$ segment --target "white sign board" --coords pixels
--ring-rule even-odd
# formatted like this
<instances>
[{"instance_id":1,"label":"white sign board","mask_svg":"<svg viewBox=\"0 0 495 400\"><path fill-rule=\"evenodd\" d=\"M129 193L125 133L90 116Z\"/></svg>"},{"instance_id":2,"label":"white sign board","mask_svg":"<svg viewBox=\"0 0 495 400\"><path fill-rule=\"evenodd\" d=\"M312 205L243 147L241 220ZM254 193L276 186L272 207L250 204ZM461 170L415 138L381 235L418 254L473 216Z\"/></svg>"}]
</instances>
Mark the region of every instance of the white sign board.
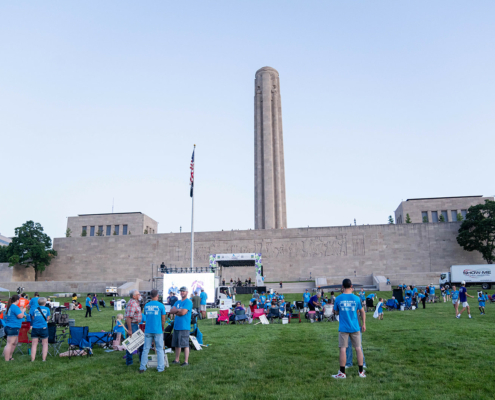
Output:
<instances>
[{"instance_id":1,"label":"white sign board","mask_svg":"<svg viewBox=\"0 0 495 400\"><path fill-rule=\"evenodd\" d=\"M267 315L261 315L260 314L259 319L262 324L269 324L269 322L266 316Z\"/></svg>"},{"instance_id":2,"label":"white sign board","mask_svg":"<svg viewBox=\"0 0 495 400\"><path fill-rule=\"evenodd\" d=\"M140 347L144 344L145 335L141 329L139 329L131 335L133 336L129 338L128 338L123 341L123 345L126 350L131 354Z\"/></svg>"},{"instance_id":3,"label":"white sign board","mask_svg":"<svg viewBox=\"0 0 495 400\"><path fill-rule=\"evenodd\" d=\"M231 254L216 254L216 258L215 259L217 262L220 261L245 260L255 260L256 253L245 253L233 254L229 253Z\"/></svg>"},{"instance_id":4,"label":"white sign board","mask_svg":"<svg viewBox=\"0 0 495 400\"><path fill-rule=\"evenodd\" d=\"M194 346L196 350L202 350L201 346L198 342L196 337L191 335L190 334L190 339Z\"/></svg>"},{"instance_id":5,"label":"white sign board","mask_svg":"<svg viewBox=\"0 0 495 400\"><path fill-rule=\"evenodd\" d=\"M221 299L220 302L220 310L232 309L232 299Z\"/></svg>"},{"instance_id":6,"label":"white sign board","mask_svg":"<svg viewBox=\"0 0 495 400\"><path fill-rule=\"evenodd\" d=\"M207 319L214 319L218 318L218 312L207 312Z\"/></svg>"},{"instance_id":7,"label":"white sign board","mask_svg":"<svg viewBox=\"0 0 495 400\"><path fill-rule=\"evenodd\" d=\"M119 300L115 300L114 303L114 311L121 311L122 309L122 302Z\"/></svg>"}]
</instances>

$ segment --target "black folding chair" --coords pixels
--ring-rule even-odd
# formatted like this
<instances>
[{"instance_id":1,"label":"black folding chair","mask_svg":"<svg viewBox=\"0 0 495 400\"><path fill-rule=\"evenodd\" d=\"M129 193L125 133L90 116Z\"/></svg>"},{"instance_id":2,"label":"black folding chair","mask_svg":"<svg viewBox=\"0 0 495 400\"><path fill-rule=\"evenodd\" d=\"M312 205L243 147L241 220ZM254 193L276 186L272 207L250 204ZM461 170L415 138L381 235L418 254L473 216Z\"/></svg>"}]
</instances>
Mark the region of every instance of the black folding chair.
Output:
<instances>
[{"instance_id":1,"label":"black folding chair","mask_svg":"<svg viewBox=\"0 0 495 400\"><path fill-rule=\"evenodd\" d=\"M279 324L280 320L280 312L279 308L270 308L269 313L267 316L267 317L273 324L274 319L275 319L279 320L277 321Z\"/></svg>"},{"instance_id":2,"label":"black folding chair","mask_svg":"<svg viewBox=\"0 0 495 400\"><path fill-rule=\"evenodd\" d=\"M67 333L63 332L63 333L57 336L57 324L53 323L49 323L48 326L48 353L51 356L55 356L59 355L61 346L65 341L67 337Z\"/></svg>"}]
</instances>

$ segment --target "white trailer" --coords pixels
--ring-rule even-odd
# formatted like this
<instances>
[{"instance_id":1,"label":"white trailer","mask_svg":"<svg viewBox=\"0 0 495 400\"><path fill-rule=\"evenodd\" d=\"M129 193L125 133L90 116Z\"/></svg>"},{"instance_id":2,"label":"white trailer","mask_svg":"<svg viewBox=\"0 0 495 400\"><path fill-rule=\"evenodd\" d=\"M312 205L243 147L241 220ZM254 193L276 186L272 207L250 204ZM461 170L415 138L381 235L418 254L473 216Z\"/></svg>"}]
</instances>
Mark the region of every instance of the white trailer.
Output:
<instances>
[{"instance_id":1,"label":"white trailer","mask_svg":"<svg viewBox=\"0 0 495 400\"><path fill-rule=\"evenodd\" d=\"M439 281L440 285L448 289L455 285L460 286L461 282L465 281L467 286L480 286L485 290L489 290L494 283L495 285L495 264L484 264L480 265L452 265L449 272L441 273Z\"/></svg>"}]
</instances>

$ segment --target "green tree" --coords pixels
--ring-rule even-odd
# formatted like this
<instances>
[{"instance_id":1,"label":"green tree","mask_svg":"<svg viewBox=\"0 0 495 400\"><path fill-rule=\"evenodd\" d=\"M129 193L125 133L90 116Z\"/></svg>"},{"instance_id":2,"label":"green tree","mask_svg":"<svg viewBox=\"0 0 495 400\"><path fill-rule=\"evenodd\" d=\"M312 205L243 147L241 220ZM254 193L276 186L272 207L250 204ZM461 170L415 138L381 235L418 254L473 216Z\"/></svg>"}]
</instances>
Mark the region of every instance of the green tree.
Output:
<instances>
[{"instance_id":1,"label":"green tree","mask_svg":"<svg viewBox=\"0 0 495 400\"><path fill-rule=\"evenodd\" d=\"M103 231L99 229L98 231L97 229L96 236L103 236Z\"/></svg>"},{"instance_id":2,"label":"green tree","mask_svg":"<svg viewBox=\"0 0 495 400\"><path fill-rule=\"evenodd\" d=\"M7 263L8 261L9 256L8 253L8 246L4 246L0 245L0 263Z\"/></svg>"},{"instance_id":3,"label":"green tree","mask_svg":"<svg viewBox=\"0 0 495 400\"><path fill-rule=\"evenodd\" d=\"M409 224L412 222L409 214L407 212L405 221L408 225Z\"/></svg>"},{"instance_id":4,"label":"green tree","mask_svg":"<svg viewBox=\"0 0 495 400\"><path fill-rule=\"evenodd\" d=\"M71 234L72 232L70 228L67 228L66 231L65 235L67 236L65 237L71 237Z\"/></svg>"},{"instance_id":5,"label":"green tree","mask_svg":"<svg viewBox=\"0 0 495 400\"><path fill-rule=\"evenodd\" d=\"M116 231L114 229L113 234L113 235L117 235Z\"/></svg>"},{"instance_id":6,"label":"green tree","mask_svg":"<svg viewBox=\"0 0 495 400\"><path fill-rule=\"evenodd\" d=\"M439 222L445 222L445 219L442 213L439 217Z\"/></svg>"},{"instance_id":7,"label":"green tree","mask_svg":"<svg viewBox=\"0 0 495 400\"><path fill-rule=\"evenodd\" d=\"M428 223L428 217L427 216L423 216L423 223Z\"/></svg>"},{"instance_id":8,"label":"green tree","mask_svg":"<svg viewBox=\"0 0 495 400\"><path fill-rule=\"evenodd\" d=\"M394 224L394 220L392 216L390 215L388 219L388 224Z\"/></svg>"},{"instance_id":9,"label":"green tree","mask_svg":"<svg viewBox=\"0 0 495 400\"><path fill-rule=\"evenodd\" d=\"M57 256L57 252L51 248L52 244L51 238L43 232L43 227L38 223L32 221L28 221L21 226L15 229L15 235L8 247L8 257L9 266L22 265L27 268L32 267L35 271L35 279L37 282L39 276L50 263L52 258Z\"/></svg>"},{"instance_id":10,"label":"green tree","mask_svg":"<svg viewBox=\"0 0 495 400\"><path fill-rule=\"evenodd\" d=\"M484 259L488 264L492 264L495 260L495 201L485 200L485 204L480 204L469 208L465 219L462 223L458 232L457 243L467 251L479 251Z\"/></svg>"},{"instance_id":11,"label":"green tree","mask_svg":"<svg viewBox=\"0 0 495 400\"><path fill-rule=\"evenodd\" d=\"M87 230L85 229L83 229L81 235L82 237L86 237L87 235Z\"/></svg>"},{"instance_id":12,"label":"green tree","mask_svg":"<svg viewBox=\"0 0 495 400\"><path fill-rule=\"evenodd\" d=\"M148 229L145 229L144 232L144 234L148 234Z\"/></svg>"},{"instance_id":13,"label":"green tree","mask_svg":"<svg viewBox=\"0 0 495 400\"><path fill-rule=\"evenodd\" d=\"M464 219L461 213L457 213L457 221L462 222Z\"/></svg>"}]
</instances>

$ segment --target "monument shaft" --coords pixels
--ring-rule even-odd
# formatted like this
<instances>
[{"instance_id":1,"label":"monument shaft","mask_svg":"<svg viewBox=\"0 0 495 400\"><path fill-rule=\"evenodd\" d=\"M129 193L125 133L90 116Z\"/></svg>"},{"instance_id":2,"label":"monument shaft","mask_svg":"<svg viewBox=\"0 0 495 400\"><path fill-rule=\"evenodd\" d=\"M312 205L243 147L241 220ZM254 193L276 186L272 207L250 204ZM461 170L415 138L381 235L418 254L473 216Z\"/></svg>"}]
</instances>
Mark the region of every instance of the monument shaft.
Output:
<instances>
[{"instance_id":1,"label":"monument shaft","mask_svg":"<svg viewBox=\"0 0 495 400\"><path fill-rule=\"evenodd\" d=\"M278 229L287 228L284 161L282 119L279 75L277 71L270 67L264 67L256 72L254 105L255 129L255 229Z\"/></svg>"}]
</instances>

